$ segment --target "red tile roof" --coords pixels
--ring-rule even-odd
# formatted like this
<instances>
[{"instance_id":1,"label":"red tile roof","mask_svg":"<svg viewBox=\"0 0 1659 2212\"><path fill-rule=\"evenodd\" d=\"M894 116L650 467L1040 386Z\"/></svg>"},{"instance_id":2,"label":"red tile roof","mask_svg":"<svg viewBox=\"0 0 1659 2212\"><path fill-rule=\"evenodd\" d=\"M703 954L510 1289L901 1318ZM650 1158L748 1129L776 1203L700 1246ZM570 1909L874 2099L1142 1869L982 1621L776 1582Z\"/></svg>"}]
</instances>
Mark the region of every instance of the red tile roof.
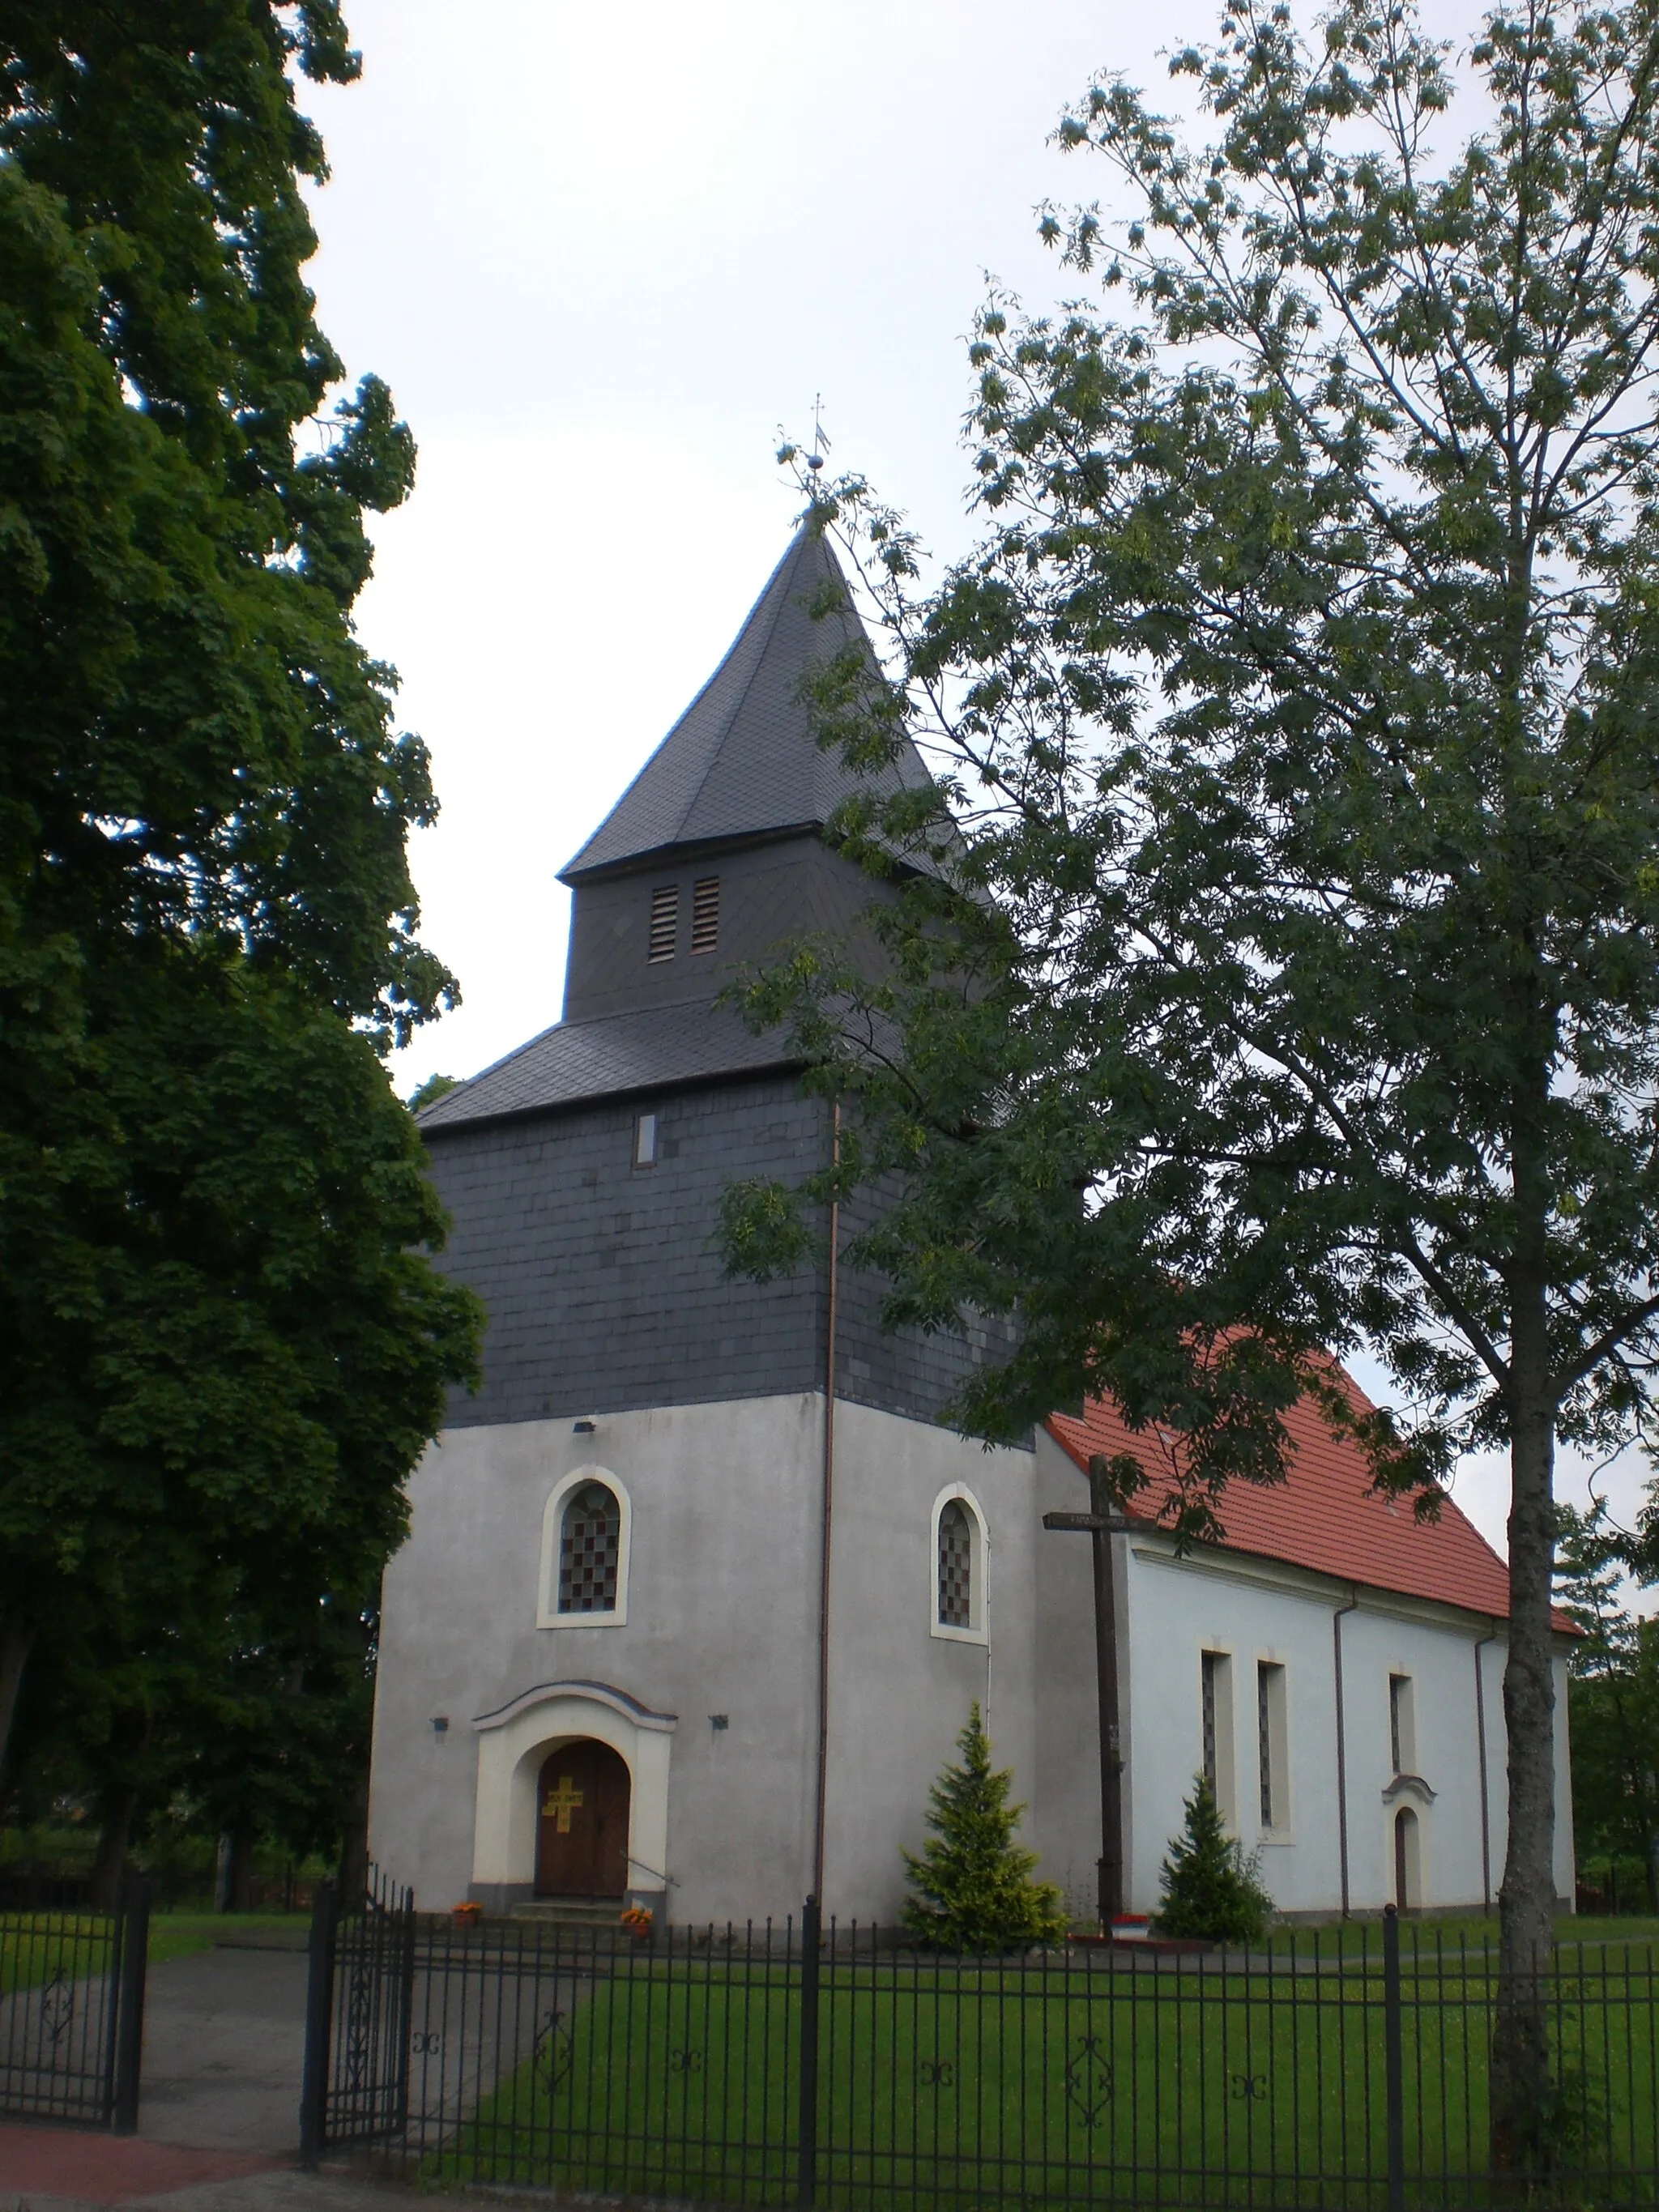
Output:
<instances>
[{"instance_id":1,"label":"red tile roof","mask_svg":"<svg viewBox=\"0 0 1659 2212\"><path fill-rule=\"evenodd\" d=\"M1417 1522L1409 1500L1388 1498L1372 1489L1370 1467L1358 1443L1334 1431L1310 1400L1304 1399L1285 1417L1291 1443L1285 1481L1268 1487L1237 1480L1225 1490L1219 1506L1225 1549L1277 1560L1367 1587L1433 1600L1490 1616L1508 1617L1508 1571L1504 1562L1449 1498L1434 1523ZM1053 1415L1045 1425L1068 1455L1085 1472L1091 1455L1128 1454L1146 1470L1149 1484L1134 1499L1131 1515L1152 1523L1175 1489L1167 1431L1132 1432L1112 1402L1091 1400L1082 1418ZM1361 1407L1368 1401L1345 1374L1342 1380ZM1554 1626L1571 1633L1571 1623L1558 1612Z\"/></svg>"}]
</instances>

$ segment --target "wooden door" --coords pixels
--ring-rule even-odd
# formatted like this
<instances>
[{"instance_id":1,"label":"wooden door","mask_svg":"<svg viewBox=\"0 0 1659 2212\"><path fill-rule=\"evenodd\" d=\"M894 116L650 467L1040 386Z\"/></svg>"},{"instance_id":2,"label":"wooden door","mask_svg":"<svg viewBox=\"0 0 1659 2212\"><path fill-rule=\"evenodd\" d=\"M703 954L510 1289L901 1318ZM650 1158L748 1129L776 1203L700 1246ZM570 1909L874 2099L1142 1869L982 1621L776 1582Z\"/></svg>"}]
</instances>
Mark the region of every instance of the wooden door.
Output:
<instances>
[{"instance_id":1,"label":"wooden door","mask_svg":"<svg viewBox=\"0 0 1659 2212\"><path fill-rule=\"evenodd\" d=\"M589 1896L620 1899L626 1890L630 1779L625 1762L609 1747L591 1740L577 1740L554 1752L542 1765L538 1796L537 1893L546 1896Z\"/></svg>"}]
</instances>

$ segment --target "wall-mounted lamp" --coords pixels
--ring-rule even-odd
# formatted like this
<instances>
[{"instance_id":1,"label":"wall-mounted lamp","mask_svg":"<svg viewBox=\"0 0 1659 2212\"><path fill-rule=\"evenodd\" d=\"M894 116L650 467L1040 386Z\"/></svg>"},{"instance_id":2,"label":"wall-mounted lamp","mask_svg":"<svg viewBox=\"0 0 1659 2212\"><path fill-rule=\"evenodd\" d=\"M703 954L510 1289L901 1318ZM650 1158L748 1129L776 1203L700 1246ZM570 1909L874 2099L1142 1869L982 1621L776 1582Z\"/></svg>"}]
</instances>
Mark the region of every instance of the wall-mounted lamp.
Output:
<instances>
[{"instance_id":1,"label":"wall-mounted lamp","mask_svg":"<svg viewBox=\"0 0 1659 2212\"><path fill-rule=\"evenodd\" d=\"M434 1735L441 1736L447 1732L450 1722L446 1715L433 1717L431 1723Z\"/></svg>"},{"instance_id":2,"label":"wall-mounted lamp","mask_svg":"<svg viewBox=\"0 0 1659 2212\"><path fill-rule=\"evenodd\" d=\"M709 1718L712 1731L720 1732L726 1730L729 1726L729 1718L726 1714L710 1714Z\"/></svg>"},{"instance_id":3,"label":"wall-mounted lamp","mask_svg":"<svg viewBox=\"0 0 1659 2212\"><path fill-rule=\"evenodd\" d=\"M591 1435L595 1432L597 1425L597 1416L579 1418L573 1425L573 1433L579 1435Z\"/></svg>"}]
</instances>

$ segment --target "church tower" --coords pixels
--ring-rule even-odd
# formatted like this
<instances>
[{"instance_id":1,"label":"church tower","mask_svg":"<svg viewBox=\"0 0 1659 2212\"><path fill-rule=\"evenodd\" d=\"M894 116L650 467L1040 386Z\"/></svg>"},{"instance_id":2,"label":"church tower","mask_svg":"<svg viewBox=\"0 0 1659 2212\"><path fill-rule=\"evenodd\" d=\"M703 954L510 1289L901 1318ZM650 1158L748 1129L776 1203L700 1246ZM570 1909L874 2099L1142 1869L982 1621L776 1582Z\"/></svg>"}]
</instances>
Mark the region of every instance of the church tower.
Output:
<instances>
[{"instance_id":1,"label":"church tower","mask_svg":"<svg viewBox=\"0 0 1659 2212\"><path fill-rule=\"evenodd\" d=\"M823 830L854 781L814 740L799 690L810 664L848 645L870 652L830 545L807 526L791 543L724 659L605 820L560 873L574 896L562 1020L422 1114L433 1175L453 1223L443 1266L478 1290L489 1313L481 1388L457 1401L415 1480L413 1534L387 1574L374 1784L374 1848L435 1905L472 1893L493 1908L573 1895L635 1896L681 1919L794 1910L821 1870L842 1910L891 1911L901 1880L897 1841L917 1836L921 1796L988 1676L988 1500L1001 1485L1029 1486L1029 1452L985 1452L938 1425L978 1345L878 1326L879 1285L823 1261L769 1285L726 1279L713 1242L723 1188L749 1176L798 1181L829 1158L829 1108L806 1093L781 1035L757 1036L716 997L738 963L762 961L809 931L848 936L883 887L824 842ZM926 779L910 751L886 781ZM825 1526L832 1530L827 1620L823 1604ZM403 1838L424 1834L418 1866Z\"/></svg>"},{"instance_id":2,"label":"church tower","mask_svg":"<svg viewBox=\"0 0 1659 2212\"><path fill-rule=\"evenodd\" d=\"M804 528L784 555L725 659L603 823L559 874L574 893L562 1020L423 1112L435 1181L454 1221L446 1265L482 1291L490 1313L483 1390L453 1408L458 1427L821 1389L826 1358L825 1273L763 1286L726 1281L710 1242L722 1188L756 1174L796 1181L828 1158L828 1112L802 1094L782 1036L756 1036L718 995L738 963L762 962L808 932L855 936L861 909L890 893L823 841L823 828L855 784L839 758L816 744L799 692L809 665L852 644L870 650L830 545ZM939 1340L886 1338L875 1323L876 1285L842 1278L837 1345L840 1392L907 1417L933 1419L954 1389L970 1348ZM910 750L885 784L927 780ZM843 611L814 617L832 599Z\"/></svg>"}]
</instances>

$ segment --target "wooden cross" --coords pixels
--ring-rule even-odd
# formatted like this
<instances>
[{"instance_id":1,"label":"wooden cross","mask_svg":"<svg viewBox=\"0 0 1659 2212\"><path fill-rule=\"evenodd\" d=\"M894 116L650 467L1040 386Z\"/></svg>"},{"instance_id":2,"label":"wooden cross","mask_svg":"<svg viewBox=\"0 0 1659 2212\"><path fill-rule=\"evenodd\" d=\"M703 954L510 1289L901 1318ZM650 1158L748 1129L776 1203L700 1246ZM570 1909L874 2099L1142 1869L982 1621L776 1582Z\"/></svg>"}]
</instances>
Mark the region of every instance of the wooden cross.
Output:
<instances>
[{"instance_id":1,"label":"wooden cross","mask_svg":"<svg viewBox=\"0 0 1659 2212\"><path fill-rule=\"evenodd\" d=\"M556 1792L550 1792L542 1808L543 1818L556 1818L558 1833L562 1835L570 1833L572 1813L584 1803L584 1793L574 1787L571 1775L561 1776Z\"/></svg>"},{"instance_id":2,"label":"wooden cross","mask_svg":"<svg viewBox=\"0 0 1659 2212\"><path fill-rule=\"evenodd\" d=\"M1116 1613L1110 1542L1112 1534L1132 1525L1115 1505L1107 1462L1098 1455L1090 1461L1091 1511L1053 1511L1042 1516L1045 1530L1091 1534L1092 1539L1102 1808L1102 1855L1098 1863L1098 1909L1103 1932L1109 1932L1113 1918L1125 1910L1122 1840L1122 1768L1119 1706Z\"/></svg>"}]
</instances>

